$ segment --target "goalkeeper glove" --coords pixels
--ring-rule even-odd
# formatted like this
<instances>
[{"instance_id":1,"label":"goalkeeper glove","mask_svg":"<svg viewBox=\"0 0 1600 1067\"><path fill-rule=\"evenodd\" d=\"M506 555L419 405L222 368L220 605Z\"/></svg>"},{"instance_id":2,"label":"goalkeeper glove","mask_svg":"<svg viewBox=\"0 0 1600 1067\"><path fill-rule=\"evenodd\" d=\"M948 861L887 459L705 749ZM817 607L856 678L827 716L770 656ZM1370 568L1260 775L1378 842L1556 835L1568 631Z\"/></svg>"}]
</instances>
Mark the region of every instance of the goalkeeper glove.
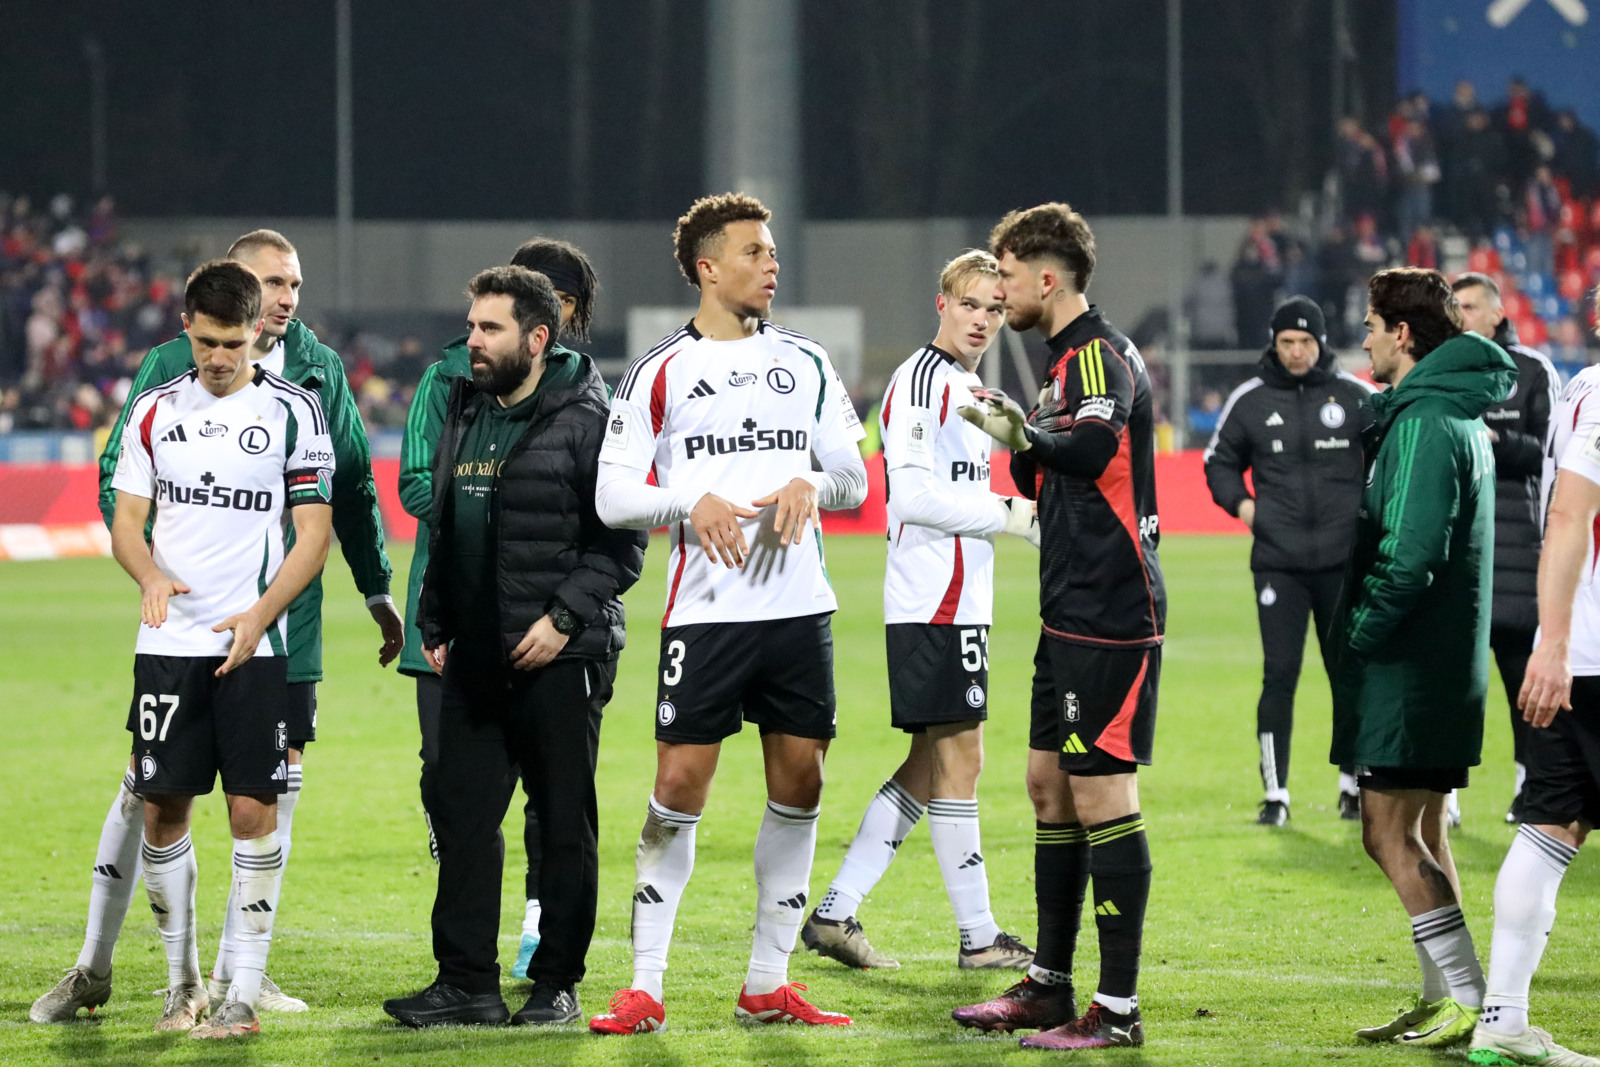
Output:
<instances>
[{"instance_id":1,"label":"goalkeeper glove","mask_svg":"<svg viewBox=\"0 0 1600 1067\"><path fill-rule=\"evenodd\" d=\"M1014 452L1026 451L1032 446L1025 433L1026 413L1001 390L973 390L974 398L979 402L975 405L965 405L958 408L959 415L981 429Z\"/></svg>"},{"instance_id":2,"label":"goalkeeper glove","mask_svg":"<svg viewBox=\"0 0 1600 1067\"><path fill-rule=\"evenodd\" d=\"M1040 531L1035 502L1019 497L1000 497L1000 502L1007 514L1005 526L1001 532L1022 538L1036 548L1040 547Z\"/></svg>"}]
</instances>

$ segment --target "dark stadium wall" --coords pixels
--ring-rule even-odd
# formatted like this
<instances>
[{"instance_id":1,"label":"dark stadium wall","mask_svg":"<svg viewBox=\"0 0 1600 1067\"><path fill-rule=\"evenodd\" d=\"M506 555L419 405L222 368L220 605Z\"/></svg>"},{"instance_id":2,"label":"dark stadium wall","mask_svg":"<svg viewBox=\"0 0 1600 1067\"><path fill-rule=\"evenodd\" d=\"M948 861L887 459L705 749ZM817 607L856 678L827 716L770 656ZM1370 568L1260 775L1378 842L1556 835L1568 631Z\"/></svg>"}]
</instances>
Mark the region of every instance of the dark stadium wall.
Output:
<instances>
[{"instance_id":1,"label":"dark stadium wall","mask_svg":"<svg viewBox=\"0 0 1600 1067\"><path fill-rule=\"evenodd\" d=\"M802 120L808 217L826 219L985 216L1047 198L1067 198L1094 216L1164 211L1165 36L1162 0L948 0L808 0L802 6ZM399 0L354 6L355 211L360 218L531 218L670 219L701 190L707 17L702 0L589 0L481 9ZM256 5L230 0L197 6L68 0L6 5L0 17L0 124L0 189L42 198L61 191L91 195L90 79L84 41L98 41L106 58L109 187L126 215L331 216L334 206L332 12L318 0L285 0L265 30ZM1331 0L1210 0L1184 5L1185 211L1198 214L1246 213L1286 203L1318 183L1331 158ZM1348 106L1370 122L1393 100L1396 28L1393 0L1345 0L1353 58L1346 65ZM196 62L220 41L241 42L239 64Z\"/></svg>"}]
</instances>

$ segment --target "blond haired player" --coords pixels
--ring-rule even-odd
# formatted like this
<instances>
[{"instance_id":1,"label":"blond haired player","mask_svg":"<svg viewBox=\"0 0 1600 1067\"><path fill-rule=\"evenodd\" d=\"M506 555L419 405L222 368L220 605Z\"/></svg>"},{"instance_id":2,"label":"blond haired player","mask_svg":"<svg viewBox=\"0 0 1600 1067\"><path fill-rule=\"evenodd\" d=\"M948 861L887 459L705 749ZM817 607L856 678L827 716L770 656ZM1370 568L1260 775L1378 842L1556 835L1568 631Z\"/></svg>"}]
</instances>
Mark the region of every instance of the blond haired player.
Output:
<instances>
[{"instance_id":1,"label":"blond haired player","mask_svg":"<svg viewBox=\"0 0 1600 1067\"><path fill-rule=\"evenodd\" d=\"M940 276L938 335L898 367L884 395L881 418L888 487L888 556L884 592L891 723L911 736L908 756L870 802L837 877L801 931L806 947L856 968L898 968L898 962L872 949L855 914L861 903L886 872L900 846L926 811L932 843L959 931L959 968L1027 969L1033 950L999 928L991 912L986 865L981 851L976 787L982 764L982 725L987 716L988 631L992 621L994 536L1008 532L1038 544L1034 502L990 491L991 437L956 413L983 387L976 368L1002 326L1004 311L997 260L985 251L970 251L948 262Z\"/></svg>"}]
</instances>

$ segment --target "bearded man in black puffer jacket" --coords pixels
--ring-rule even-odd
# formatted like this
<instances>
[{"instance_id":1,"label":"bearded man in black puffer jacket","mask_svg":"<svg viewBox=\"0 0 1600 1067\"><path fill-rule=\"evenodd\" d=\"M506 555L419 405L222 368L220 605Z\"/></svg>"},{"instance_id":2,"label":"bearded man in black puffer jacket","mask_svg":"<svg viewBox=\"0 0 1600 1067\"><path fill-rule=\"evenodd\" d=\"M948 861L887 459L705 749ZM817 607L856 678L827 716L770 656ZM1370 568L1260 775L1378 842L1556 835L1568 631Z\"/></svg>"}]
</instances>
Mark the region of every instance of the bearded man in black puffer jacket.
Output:
<instances>
[{"instance_id":1,"label":"bearded man in black puffer jacket","mask_svg":"<svg viewBox=\"0 0 1600 1067\"><path fill-rule=\"evenodd\" d=\"M473 376L453 384L435 457L429 565L423 581L419 622L427 657L442 674L439 753L431 811L439 848L439 881L432 921L438 979L418 995L385 1001L385 1011L409 1026L506 1023L509 1014L499 992L497 942L503 857L497 834L515 786L513 768L519 766L537 813L541 842L540 892L543 936L527 970L534 984L528 1003L509 1020L520 1025L571 1022L580 1017L576 991L594 928L598 885L597 812L594 777L602 709L609 700L625 633L620 595L640 577L647 533L606 528L595 511L595 481L608 404L606 389L589 356L551 347L561 312L551 282L540 274L515 266L487 269L472 280L468 346Z\"/></svg>"}]
</instances>

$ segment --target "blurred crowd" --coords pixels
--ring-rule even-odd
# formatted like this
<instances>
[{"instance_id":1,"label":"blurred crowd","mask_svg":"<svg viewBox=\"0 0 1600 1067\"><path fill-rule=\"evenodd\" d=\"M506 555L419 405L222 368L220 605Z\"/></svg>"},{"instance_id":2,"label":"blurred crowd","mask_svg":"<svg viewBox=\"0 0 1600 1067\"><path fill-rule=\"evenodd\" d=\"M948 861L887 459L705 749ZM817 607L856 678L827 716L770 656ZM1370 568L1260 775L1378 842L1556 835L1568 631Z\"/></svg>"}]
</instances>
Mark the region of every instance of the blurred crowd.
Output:
<instances>
[{"instance_id":1,"label":"blurred crowd","mask_svg":"<svg viewBox=\"0 0 1600 1067\"><path fill-rule=\"evenodd\" d=\"M1585 293L1600 280L1600 140L1571 110L1552 108L1543 94L1516 77L1498 104L1483 104L1472 82L1459 82L1451 101L1435 102L1420 92L1400 101L1381 130L1368 129L1352 117L1340 124L1335 163L1319 202L1311 197L1291 216L1272 211L1252 220L1230 271L1208 262L1190 293L1191 342L1198 348L1255 348L1264 343L1272 307L1284 294L1305 293L1324 305L1331 342L1339 348L1359 343L1367 279L1375 270L1403 264L1494 275L1522 342L1545 350L1570 372L1588 363L1592 332Z\"/></svg>"},{"instance_id":2,"label":"blurred crowd","mask_svg":"<svg viewBox=\"0 0 1600 1067\"><path fill-rule=\"evenodd\" d=\"M0 433L33 429L97 431L114 421L146 352L181 331L183 281L194 262L158 260L137 244L120 240L114 203L108 196L80 211L69 196L59 195L44 204L0 192ZM402 428L415 384L431 358L417 336L390 337L363 331L342 331L311 323L318 335L341 353L355 395L370 428Z\"/></svg>"},{"instance_id":3,"label":"blurred crowd","mask_svg":"<svg viewBox=\"0 0 1600 1067\"><path fill-rule=\"evenodd\" d=\"M114 204L106 197L80 213L69 196L61 195L44 204L0 193L0 434L15 429L96 429L113 419L147 350L181 329L183 270L158 268L142 248L119 241Z\"/></svg>"}]
</instances>

